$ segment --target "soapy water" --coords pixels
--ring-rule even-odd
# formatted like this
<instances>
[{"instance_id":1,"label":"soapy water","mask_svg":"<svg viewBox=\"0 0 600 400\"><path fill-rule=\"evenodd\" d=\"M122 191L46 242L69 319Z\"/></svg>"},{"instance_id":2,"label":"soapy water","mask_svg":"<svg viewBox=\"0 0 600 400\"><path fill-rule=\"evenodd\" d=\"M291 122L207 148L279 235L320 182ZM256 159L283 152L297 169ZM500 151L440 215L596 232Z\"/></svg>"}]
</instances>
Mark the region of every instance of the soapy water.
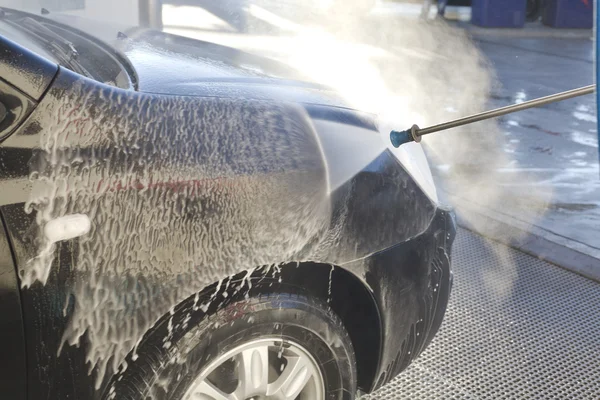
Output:
<instances>
[{"instance_id":1,"label":"soapy water","mask_svg":"<svg viewBox=\"0 0 600 400\"><path fill-rule=\"evenodd\" d=\"M43 228L65 215L84 214L92 221L89 232L77 240L71 289L73 311L63 338L63 345L76 345L87 334L87 360L99 386L107 369L117 371L120 363L153 324L177 304L215 282L244 270L249 271L243 283L250 288L249 275L258 266L269 265L275 260L290 261L327 227L330 219L329 186L321 147L304 110L297 106L264 102L143 96L107 88L99 89L81 80L69 88L67 93L41 105L37 112L44 117L40 150L31 161L33 188L25 210L35 212L39 228L37 254L21 271L22 286L27 287L38 281L44 284L55 261L56 249L55 236L44 234Z\"/></svg>"},{"instance_id":2,"label":"soapy water","mask_svg":"<svg viewBox=\"0 0 600 400\"><path fill-rule=\"evenodd\" d=\"M264 50L269 56L290 64L310 80L333 88L354 108L378 115L381 137L338 132L340 152L347 151L343 134L362 142L362 154L348 154L334 172L324 163L323 148L316 135L305 136L315 128L303 110L286 104L218 102L162 97L131 102L116 90L90 91L84 82L40 112L53 118L44 122L41 150L32 163L33 190L26 209L35 212L40 231L37 254L22 271L22 286L46 281L58 246L41 232L47 223L65 215L81 213L92 219L90 232L78 240L72 285L73 311L62 345L76 345L87 334L87 358L98 387L107 371L115 371L151 326L183 300L218 281L216 293L231 281L222 279L247 269L246 287L250 286L249 276L258 266L271 265L273 259L294 263L325 230L330 219L329 193L370 163L379 154L389 147L389 128L405 129L416 123L423 126L483 110L494 80L485 61L463 32L440 22L407 21L372 19L358 3L344 2L344 12L316 16L310 2L260 2L274 13L297 16L293 22L266 34L281 40L268 40ZM485 165L475 173L453 175L455 191L481 191L480 199L489 205L503 200L502 193L484 184L493 177L488 172L508 163L507 156L496 149L503 139L495 124L489 122L424 138L433 162L443 165ZM511 287L498 288L490 276L489 289L510 293ZM252 35L258 28L248 21L244 35ZM208 310L209 303L195 304L194 309ZM230 38L213 38L227 45ZM169 336L162 345L171 349ZM93 110L102 106L102 114Z\"/></svg>"}]
</instances>

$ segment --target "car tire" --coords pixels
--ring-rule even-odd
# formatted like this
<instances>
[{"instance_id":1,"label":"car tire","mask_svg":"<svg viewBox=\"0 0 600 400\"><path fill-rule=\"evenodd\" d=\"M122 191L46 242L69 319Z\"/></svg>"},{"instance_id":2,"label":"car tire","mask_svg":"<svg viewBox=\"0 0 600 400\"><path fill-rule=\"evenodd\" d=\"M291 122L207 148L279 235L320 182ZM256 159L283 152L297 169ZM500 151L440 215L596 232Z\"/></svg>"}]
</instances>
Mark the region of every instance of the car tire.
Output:
<instances>
[{"instance_id":1,"label":"car tire","mask_svg":"<svg viewBox=\"0 0 600 400\"><path fill-rule=\"evenodd\" d=\"M137 400L146 399L206 399L223 400L231 398L226 395L235 392L241 399L262 398L283 393L291 399L304 383L297 400L353 400L356 392L356 366L352 343L339 317L323 301L303 295L288 293L273 293L226 300L213 312L197 317L204 312L185 307L167 319L166 335L153 335L142 342L135 355L131 355L127 368L115 375L106 390L104 398ZM220 394L212 396L208 394L216 388ZM264 373L266 364L270 372Z\"/></svg>"}]
</instances>

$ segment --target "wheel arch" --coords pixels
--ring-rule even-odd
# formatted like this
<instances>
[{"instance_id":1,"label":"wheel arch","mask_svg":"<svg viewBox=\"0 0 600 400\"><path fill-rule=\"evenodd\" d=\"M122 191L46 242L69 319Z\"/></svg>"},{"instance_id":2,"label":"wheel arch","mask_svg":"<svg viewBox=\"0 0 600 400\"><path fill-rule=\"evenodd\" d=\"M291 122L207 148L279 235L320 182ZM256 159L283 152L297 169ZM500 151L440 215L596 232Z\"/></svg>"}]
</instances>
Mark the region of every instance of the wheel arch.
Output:
<instances>
[{"instance_id":1,"label":"wheel arch","mask_svg":"<svg viewBox=\"0 0 600 400\"><path fill-rule=\"evenodd\" d=\"M157 349L174 326L189 319L183 315L193 309L203 313L203 318L232 302L243 299L248 294L253 295L281 291L311 295L328 304L335 313L339 316L348 332L354 348L357 365L357 381L359 390L368 391L373 386L379 363L382 341L381 319L379 309L369 288L360 278L342 267L318 262L294 262L257 268L250 274L246 271L210 284L200 292L187 298L174 307L172 311L161 317L151 329L146 332L138 345L127 357L122 366L127 367L137 356L137 352L149 348ZM106 392L110 390L111 385L107 381ZM120 379L116 370L113 379Z\"/></svg>"},{"instance_id":2,"label":"wheel arch","mask_svg":"<svg viewBox=\"0 0 600 400\"><path fill-rule=\"evenodd\" d=\"M339 266L314 262L304 262L284 265L282 269L282 282L285 283L298 285L313 295L328 303L332 309L341 319L353 343L357 364L358 387L364 391L369 391L375 381L382 343L382 326L380 310L370 289L365 282L351 272Z\"/></svg>"}]
</instances>

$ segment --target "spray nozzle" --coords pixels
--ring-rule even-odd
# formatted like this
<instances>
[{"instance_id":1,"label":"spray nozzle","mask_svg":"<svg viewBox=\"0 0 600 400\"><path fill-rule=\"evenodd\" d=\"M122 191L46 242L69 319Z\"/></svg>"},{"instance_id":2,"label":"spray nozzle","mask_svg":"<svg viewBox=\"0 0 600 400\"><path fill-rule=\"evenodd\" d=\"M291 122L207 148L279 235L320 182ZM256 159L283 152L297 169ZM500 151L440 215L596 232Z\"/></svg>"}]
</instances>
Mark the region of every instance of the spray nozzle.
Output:
<instances>
[{"instance_id":1,"label":"spray nozzle","mask_svg":"<svg viewBox=\"0 0 600 400\"><path fill-rule=\"evenodd\" d=\"M413 141L420 142L421 136L432 133L442 131L476 122L493 118L523 110L572 98L579 96L593 93L596 89L596 84L584 87L520 103L484 112L455 120L420 129L417 125L413 125L410 130L400 131L391 131L390 135L390 139L394 147L398 148L403 144Z\"/></svg>"},{"instance_id":2,"label":"spray nozzle","mask_svg":"<svg viewBox=\"0 0 600 400\"><path fill-rule=\"evenodd\" d=\"M418 133L420 128L416 125L413 125L410 129L403 131L395 131L393 129L390 133L390 138L392 145L396 148L400 147L403 144L408 143L413 141L418 143L421 141L421 137Z\"/></svg>"}]
</instances>

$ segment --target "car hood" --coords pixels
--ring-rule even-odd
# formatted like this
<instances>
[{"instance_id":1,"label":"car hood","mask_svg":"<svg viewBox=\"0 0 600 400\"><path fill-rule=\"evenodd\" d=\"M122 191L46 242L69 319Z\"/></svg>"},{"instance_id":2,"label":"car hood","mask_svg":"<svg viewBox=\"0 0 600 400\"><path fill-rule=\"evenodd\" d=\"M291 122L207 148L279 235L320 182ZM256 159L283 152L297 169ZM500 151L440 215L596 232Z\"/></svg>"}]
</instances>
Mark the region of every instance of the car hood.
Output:
<instances>
[{"instance_id":1,"label":"car hood","mask_svg":"<svg viewBox=\"0 0 600 400\"><path fill-rule=\"evenodd\" d=\"M211 96L238 96L247 98L276 99L345 107L350 106L335 91L325 86L314 83L290 66L276 60L214 43L184 37L150 29L106 23L77 16L60 14L51 14L51 19L86 33L106 43L122 54L129 60L136 72L137 90L146 92L176 95Z\"/></svg>"}]
</instances>

